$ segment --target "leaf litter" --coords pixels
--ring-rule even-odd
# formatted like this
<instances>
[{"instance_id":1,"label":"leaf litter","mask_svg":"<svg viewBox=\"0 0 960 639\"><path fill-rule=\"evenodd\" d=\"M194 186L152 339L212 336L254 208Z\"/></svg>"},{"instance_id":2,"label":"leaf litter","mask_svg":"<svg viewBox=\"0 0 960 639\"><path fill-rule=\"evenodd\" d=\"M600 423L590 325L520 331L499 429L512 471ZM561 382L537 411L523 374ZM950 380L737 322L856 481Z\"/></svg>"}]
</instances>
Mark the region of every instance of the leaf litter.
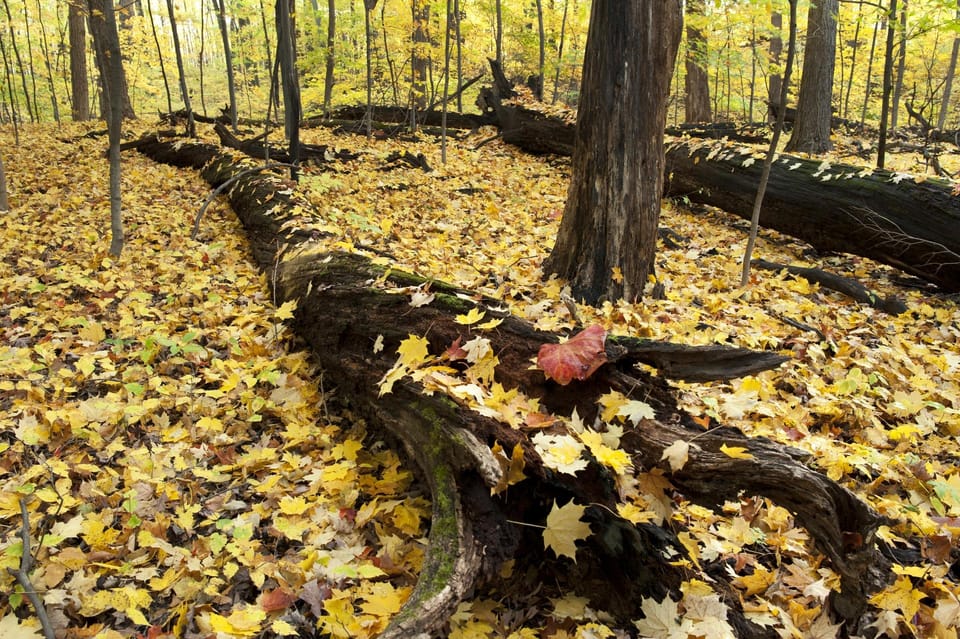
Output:
<instances>
[{"instance_id":1,"label":"leaf litter","mask_svg":"<svg viewBox=\"0 0 960 639\"><path fill-rule=\"evenodd\" d=\"M370 438L362 421L327 411L321 376L282 324L292 308L273 309L263 277L252 268L238 225L226 207L216 203L204 223L204 243L189 241L186 230L208 189L193 175L125 155L125 205L129 244L117 262L105 256L107 224L106 166L100 140L58 144L47 127L33 127L21 148L3 144L16 209L0 225L8 240L0 273L0 326L5 338L0 357L0 504L5 568L19 565L20 499L26 500L39 568L33 575L60 626L77 636L132 636L375 635L403 603L419 569L430 509L396 454ZM755 273L748 289L736 288L745 234L727 214L666 203L661 222L687 240L677 248L660 247L656 268L666 299L569 309L561 281L540 277L564 205L567 162L531 158L497 142L474 148L489 131L451 146L449 164L441 165L435 145L337 137L316 141L365 150L366 157L347 168L305 176L302 188L318 200L336 237L329 247L365 252L408 269L497 297L540 328L571 333L579 326L691 344L728 344L789 353L793 359L778 370L726 383L675 384L683 404L703 426L729 425L809 451L812 463L898 523L881 530L883 541L898 550L897 578L873 599L869 626L880 634L955 637L960 611L954 563L960 526L960 387L960 313L954 299L895 286L893 270L854 256L821 255L811 262L803 244L764 230L757 250L773 261L823 267L858 279L875 291L905 296L910 311L892 318L787 274ZM649 416L641 398L604 398L604 423L584 425L574 416L544 416L534 401L494 382L495 356L484 347L479 314L461 321L474 340L465 379L446 374L443 357L468 357L463 344L453 344L446 354L423 352L414 334L399 356L394 381L405 375L518 428L550 428L534 436L539 451L564 472L576 473L589 453L615 471L626 520L660 522L676 530L695 572L680 601L643 601L644 618L622 629L571 592L524 603L496 590L462 604L451 620L450 637L500 637L727 636L724 604L716 597L705 568L723 565L750 620L786 636L838 636L824 603L839 581L785 508L747 495L715 512L689 503L670 489L670 473L682 468L690 442L676 443L659 468L634 468L618 454L619 431ZM586 530L571 516L569 523L527 522L547 527L544 542L569 561ZM376 160L394 150L421 152L436 170L377 171ZM10 597L0 617L7 626L30 614L10 575L3 574ZM500 453L516 484L523 471ZM805 332L783 318L818 329ZM428 291L411 299L429 305ZM33 632L25 618L16 632Z\"/></svg>"}]
</instances>

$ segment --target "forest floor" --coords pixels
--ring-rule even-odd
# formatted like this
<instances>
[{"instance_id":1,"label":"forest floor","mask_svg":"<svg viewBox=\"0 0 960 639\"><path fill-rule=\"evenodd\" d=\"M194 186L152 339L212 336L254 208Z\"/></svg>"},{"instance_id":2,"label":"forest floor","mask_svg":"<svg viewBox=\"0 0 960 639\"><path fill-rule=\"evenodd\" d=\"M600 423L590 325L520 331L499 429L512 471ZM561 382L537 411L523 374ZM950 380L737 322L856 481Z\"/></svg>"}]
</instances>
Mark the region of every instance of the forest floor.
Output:
<instances>
[{"instance_id":1,"label":"forest floor","mask_svg":"<svg viewBox=\"0 0 960 639\"><path fill-rule=\"evenodd\" d=\"M292 308L274 306L246 248L243 230L221 198L206 213L197 242L188 238L193 220L210 189L195 173L156 164L133 152L123 154L125 245L121 258L110 258L106 136L83 137L90 127L48 125L0 132L13 209L0 219L0 568L21 566L25 527L36 563L30 576L60 637L373 636L382 629L410 593L422 560L431 506L402 460L362 422L334 407L329 383L284 324ZM660 223L685 238L677 249L660 245L656 266L667 299L578 308L583 325L600 324L609 331L690 344L728 344L787 353L792 359L779 369L731 382L675 385L683 406L705 426L725 424L808 451L813 464L896 522L881 533L902 559L888 588L872 598L871 626L881 636L955 637L960 620L960 569L955 548L960 537L960 314L956 298L895 285L891 268L849 255L812 255L797 241L763 229L755 257L827 269L857 279L879 294L901 296L910 310L894 318L784 273L755 272L746 288L738 286L746 223L723 213L666 203ZM398 142L309 131L306 140L364 152L360 159L325 172L308 169L300 184L318 204L337 248L372 252L404 268L504 299L515 313L550 331L574 328L574 320L560 299L563 282L541 278L540 264L550 250L565 200L568 161L529 157L497 141L475 148L490 132L452 143L444 166L436 141ZM725 564L749 618L787 637L835 637L839 631L822 609L837 578L784 508L747 495L715 512L648 490L670 478L639 470L620 479L628 517L674 527L695 563ZM647 618L620 629L573 592L498 592L495 585L463 605L451 619L450 638L509 637L726 636L724 616L691 605L711 603L709 584L694 579L681 602L645 602ZM0 579L0 637L41 637L31 604L6 569ZM402 165L383 170L390 151L423 152L433 172Z\"/></svg>"}]
</instances>

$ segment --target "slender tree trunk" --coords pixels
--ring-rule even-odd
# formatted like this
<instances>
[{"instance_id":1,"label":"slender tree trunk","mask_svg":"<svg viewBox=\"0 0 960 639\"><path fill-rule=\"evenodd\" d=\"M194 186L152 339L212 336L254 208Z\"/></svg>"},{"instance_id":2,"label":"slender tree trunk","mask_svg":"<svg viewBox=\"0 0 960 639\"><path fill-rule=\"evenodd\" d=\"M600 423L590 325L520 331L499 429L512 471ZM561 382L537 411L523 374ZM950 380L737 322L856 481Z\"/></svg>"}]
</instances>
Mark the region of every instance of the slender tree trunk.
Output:
<instances>
[{"instance_id":1,"label":"slender tree trunk","mask_svg":"<svg viewBox=\"0 0 960 639\"><path fill-rule=\"evenodd\" d=\"M960 37L954 37L950 60L946 74L937 123L937 128L944 129L949 108L952 90L952 86L957 67L958 57L960 54ZM957 20L960 20L960 11L957 12Z\"/></svg>"},{"instance_id":2,"label":"slender tree trunk","mask_svg":"<svg viewBox=\"0 0 960 639\"><path fill-rule=\"evenodd\" d=\"M862 1L858 6L857 18L854 32L849 76L847 81L847 85L842 108L842 116L845 120L849 118L849 106L850 96L854 79L858 52L860 47L859 37L862 24L863 6Z\"/></svg>"},{"instance_id":3,"label":"slender tree trunk","mask_svg":"<svg viewBox=\"0 0 960 639\"><path fill-rule=\"evenodd\" d=\"M888 122L889 122L890 100L893 82L893 53L896 27L895 27L897 12L897 0L890 0L887 21L887 36L885 48L881 112L879 131L877 168L884 168Z\"/></svg>"},{"instance_id":4,"label":"slender tree trunk","mask_svg":"<svg viewBox=\"0 0 960 639\"><path fill-rule=\"evenodd\" d=\"M208 116L205 97L205 79L204 75L205 61L206 23L206 12L201 3L200 12L200 46L197 54L197 58L199 77L199 92L201 107L201 111L204 117ZM148 2L148 10L149 8L149 0Z\"/></svg>"},{"instance_id":5,"label":"slender tree trunk","mask_svg":"<svg viewBox=\"0 0 960 639\"><path fill-rule=\"evenodd\" d=\"M502 5L502 0L495 0L495 20L496 18L495 49L496 61L502 68L503 64L503 28Z\"/></svg>"},{"instance_id":6,"label":"slender tree trunk","mask_svg":"<svg viewBox=\"0 0 960 639\"><path fill-rule=\"evenodd\" d=\"M24 99L31 122L37 121L39 113L35 115L33 107L31 106L30 95L27 83L27 71L23 64L17 43L13 25L12 15L9 6L9 0L3 0L4 8L7 15L9 32L10 33L11 45L20 75L23 91Z\"/></svg>"},{"instance_id":7,"label":"slender tree trunk","mask_svg":"<svg viewBox=\"0 0 960 639\"><path fill-rule=\"evenodd\" d=\"M231 48L225 5L225 0L213 0L217 11L218 23L224 50L228 89L229 103L229 113L233 132L237 133L237 123L238 117L237 110L236 89L233 62L233 56Z\"/></svg>"},{"instance_id":8,"label":"slender tree trunk","mask_svg":"<svg viewBox=\"0 0 960 639\"><path fill-rule=\"evenodd\" d=\"M79 0L72 0L68 7L68 24L70 55L71 97L71 114L74 121L84 121L90 119L89 104L89 91L86 56L86 31L84 21L84 9Z\"/></svg>"},{"instance_id":9,"label":"slender tree trunk","mask_svg":"<svg viewBox=\"0 0 960 639\"><path fill-rule=\"evenodd\" d=\"M324 88L324 112L328 117L331 112L332 95L335 82L335 47L336 25L336 17L335 0L328 0L327 46L326 51L326 62Z\"/></svg>"},{"instance_id":10,"label":"slender tree trunk","mask_svg":"<svg viewBox=\"0 0 960 639\"><path fill-rule=\"evenodd\" d=\"M10 208L8 198L8 194L7 183L2 156L0 156L0 211L8 211Z\"/></svg>"},{"instance_id":11,"label":"slender tree trunk","mask_svg":"<svg viewBox=\"0 0 960 639\"><path fill-rule=\"evenodd\" d=\"M120 146L122 122L124 118L124 105L123 94L126 90L119 38L112 0L88 0L88 8L91 21L91 30L94 34L94 45L97 62L101 75L101 85L106 97L107 119L109 144L111 235L110 254L115 257L120 257L124 244L121 203L121 165ZM92 28L95 20L98 27Z\"/></svg>"},{"instance_id":12,"label":"slender tree trunk","mask_svg":"<svg viewBox=\"0 0 960 639\"><path fill-rule=\"evenodd\" d=\"M366 67L366 113L364 118L366 130L366 134L368 138L372 138L372 122L373 116L372 93L373 80L372 73L372 36L370 15L376 5L376 0L364 0L365 47Z\"/></svg>"},{"instance_id":13,"label":"slender tree trunk","mask_svg":"<svg viewBox=\"0 0 960 639\"><path fill-rule=\"evenodd\" d=\"M40 42L46 70L54 119L57 124L61 122L58 102L55 87L52 66L50 62L50 56L46 33L43 23L42 16L42 8L39 0L37 0L37 13L41 38Z\"/></svg>"},{"instance_id":14,"label":"slender tree trunk","mask_svg":"<svg viewBox=\"0 0 960 639\"><path fill-rule=\"evenodd\" d=\"M390 52L386 16L387 1L381 4L380 18L383 41L384 56L390 75L392 92L395 106L400 104L400 90L398 74Z\"/></svg>"},{"instance_id":15,"label":"slender tree trunk","mask_svg":"<svg viewBox=\"0 0 960 639\"><path fill-rule=\"evenodd\" d=\"M168 112L173 113L172 98L161 45L159 41L154 18L152 11L152 3L148 1L147 6L148 18L150 22L152 33L157 51L160 70L164 86Z\"/></svg>"},{"instance_id":16,"label":"slender tree trunk","mask_svg":"<svg viewBox=\"0 0 960 639\"><path fill-rule=\"evenodd\" d=\"M446 18L444 44L444 83L442 101L441 144L441 162L446 165L447 157L447 120L449 89L451 52L450 33L454 18L452 17L453 9L452 0L446 0Z\"/></svg>"},{"instance_id":17,"label":"slender tree trunk","mask_svg":"<svg viewBox=\"0 0 960 639\"><path fill-rule=\"evenodd\" d=\"M32 95L33 109L38 122L41 121L36 80L37 75L34 68L34 57L32 45L31 30L29 27L30 22L26 2L23 3L23 17L25 29L27 48L27 56L28 66L32 90Z\"/></svg>"},{"instance_id":18,"label":"slender tree trunk","mask_svg":"<svg viewBox=\"0 0 960 639\"><path fill-rule=\"evenodd\" d=\"M281 82L284 95L285 130L289 143L291 164L297 165L299 161L300 149L299 131L300 127L301 111L299 81L296 65L296 50L294 40L295 27L292 20L293 0L276 0L276 20L278 36L278 56L280 68ZM291 172L291 178L297 180L297 169L293 168Z\"/></svg>"},{"instance_id":19,"label":"slender tree trunk","mask_svg":"<svg viewBox=\"0 0 960 639\"><path fill-rule=\"evenodd\" d=\"M875 22L873 32L868 60L864 98L860 119L860 128L863 129L865 125L866 115L873 86L872 76L872 72L875 55L878 32L884 24Z\"/></svg>"},{"instance_id":20,"label":"slender tree trunk","mask_svg":"<svg viewBox=\"0 0 960 639\"><path fill-rule=\"evenodd\" d=\"M543 101L545 74L545 32L542 0L536 0L536 7L538 26L538 39L539 47L538 70L538 77L536 91L536 98Z\"/></svg>"},{"instance_id":21,"label":"slender tree trunk","mask_svg":"<svg viewBox=\"0 0 960 639\"><path fill-rule=\"evenodd\" d=\"M463 113L462 89L463 77L463 64L462 53L461 16L460 0L454 0L453 10L455 18L454 25L454 31L456 47L457 85L456 100L457 98L457 113Z\"/></svg>"},{"instance_id":22,"label":"slender tree trunk","mask_svg":"<svg viewBox=\"0 0 960 639\"><path fill-rule=\"evenodd\" d=\"M429 52L430 44L429 35L430 5L427 0L413 0L411 5L412 9L413 28L412 39L411 68L412 105L414 110L424 109L428 104L427 81L429 66ZM412 124L416 125L415 118Z\"/></svg>"},{"instance_id":23,"label":"slender tree trunk","mask_svg":"<svg viewBox=\"0 0 960 639\"><path fill-rule=\"evenodd\" d=\"M747 120L749 122L754 122L753 118L755 99L755 92L758 54L757 47L757 37L755 21L751 18L751 73L749 93L749 102Z\"/></svg>"},{"instance_id":24,"label":"slender tree trunk","mask_svg":"<svg viewBox=\"0 0 960 639\"><path fill-rule=\"evenodd\" d=\"M649 275L653 275L664 166L663 136L670 85L682 29L682 10L679 0L652 3L594 0L590 19L568 197L554 249L544 265L544 273L555 273L570 280L574 297L595 303L602 299L635 301L641 297Z\"/></svg>"},{"instance_id":25,"label":"slender tree trunk","mask_svg":"<svg viewBox=\"0 0 960 639\"><path fill-rule=\"evenodd\" d=\"M566 33L569 0L564 0L561 28L558 48L556 69L555 74L552 101L553 105L557 103L559 91L559 82L563 60L563 56Z\"/></svg>"},{"instance_id":26,"label":"slender tree trunk","mask_svg":"<svg viewBox=\"0 0 960 639\"><path fill-rule=\"evenodd\" d=\"M899 28L900 34L896 75L894 83L892 103L890 110L890 130L896 129L898 125L898 119L899 109L903 91L903 85L905 66L907 42L907 17L908 5L907 0L904 0L900 11Z\"/></svg>"},{"instance_id":27,"label":"slender tree trunk","mask_svg":"<svg viewBox=\"0 0 960 639\"><path fill-rule=\"evenodd\" d=\"M187 85L175 13L173 0L167 0L167 5L169 17L171 24L171 30L178 70L179 78L179 84L182 98L187 115L187 128L189 137L196 137L196 128Z\"/></svg>"},{"instance_id":28,"label":"slender tree trunk","mask_svg":"<svg viewBox=\"0 0 960 639\"><path fill-rule=\"evenodd\" d=\"M709 92L709 82L706 67L707 41L701 27L705 18L705 0L688 0L686 5L688 19L686 25L687 45L685 59L685 122L691 123L712 121Z\"/></svg>"},{"instance_id":29,"label":"slender tree trunk","mask_svg":"<svg viewBox=\"0 0 960 639\"><path fill-rule=\"evenodd\" d=\"M19 107L19 102L16 97L16 92L12 75L11 66L6 51L6 47L3 42L3 38L0 36L0 52L3 58L5 74L5 83L10 99L12 115L12 120L16 144L19 144L19 122L20 118Z\"/></svg>"},{"instance_id":30,"label":"slender tree trunk","mask_svg":"<svg viewBox=\"0 0 960 639\"><path fill-rule=\"evenodd\" d=\"M797 0L789 0L789 29L787 57L777 105L777 116L774 126L773 132L764 161L763 168L753 206L750 231L743 259L740 286L744 287L748 285L753 250L758 233L761 210L774 159L777 153L778 146L785 119L788 92L796 46Z\"/></svg>"},{"instance_id":31,"label":"slender tree trunk","mask_svg":"<svg viewBox=\"0 0 960 639\"><path fill-rule=\"evenodd\" d=\"M779 67L783 45L781 36L782 22L782 15L778 12L771 13L771 25L774 31L770 39L770 45L769 58L771 67L775 68ZM769 77L768 98L767 97L768 109L767 121L775 121L777 117L774 106L779 103L779 98L781 94L781 89L782 77L779 70L772 70Z\"/></svg>"},{"instance_id":32,"label":"slender tree trunk","mask_svg":"<svg viewBox=\"0 0 960 639\"><path fill-rule=\"evenodd\" d=\"M106 5L112 0L88 0L88 19L90 31L93 37L95 48L101 51L106 51L110 45L108 40L112 37L106 24ZM121 76L119 85L114 85L114 91L119 94L122 106L122 117L128 119L136 118L129 95L128 87L121 60L119 60ZM97 61L103 98L101 102L102 119L108 120L110 107L107 103L107 92L106 87L107 77L112 71L101 65L104 61L98 54ZM116 25L116 15L112 10L114 25ZM119 49L119 35L117 35L118 43Z\"/></svg>"},{"instance_id":33,"label":"slender tree trunk","mask_svg":"<svg viewBox=\"0 0 960 639\"><path fill-rule=\"evenodd\" d=\"M833 78L836 52L837 15L839 4L838 0L823 0L811 5L808 14L807 40L804 57L796 120L791 137L786 146L786 151L798 151L810 153L823 153L833 148L830 137Z\"/></svg>"},{"instance_id":34,"label":"slender tree trunk","mask_svg":"<svg viewBox=\"0 0 960 639\"><path fill-rule=\"evenodd\" d=\"M276 82L276 72L275 74L276 65L272 57L272 48L268 33L267 18L267 14L264 8L263 0L259 0L261 9L260 15L261 15L264 38L267 60L267 74L272 82ZM278 87L272 86L270 95L274 95L274 108L279 110L279 94Z\"/></svg>"}]
</instances>

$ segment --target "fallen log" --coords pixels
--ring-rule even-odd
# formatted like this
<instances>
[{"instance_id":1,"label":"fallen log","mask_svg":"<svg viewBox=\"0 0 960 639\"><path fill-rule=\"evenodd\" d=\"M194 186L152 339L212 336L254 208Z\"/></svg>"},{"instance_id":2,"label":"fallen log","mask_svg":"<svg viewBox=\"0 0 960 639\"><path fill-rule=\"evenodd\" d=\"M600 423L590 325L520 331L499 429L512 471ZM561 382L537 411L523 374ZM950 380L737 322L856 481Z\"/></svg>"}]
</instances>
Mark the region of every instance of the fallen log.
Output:
<instances>
[{"instance_id":1,"label":"fallen log","mask_svg":"<svg viewBox=\"0 0 960 639\"><path fill-rule=\"evenodd\" d=\"M428 280L381 265L361 255L323 250L309 231L319 215L285 179L249 172L227 194L247 230L256 260L269 273L276 303L298 299L294 326L328 374L338 381L338 397L402 444L431 491L433 510L427 559L413 594L382 637L410 637L437 631L463 598L510 558L578 588L596 606L623 622L639 618L642 597L661 598L676 590L692 569L673 564L665 557L686 554L671 530L650 524L634 525L615 514L620 499L612 472L592 457L576 475L552 471L530 438L533 432L565 433L565 427L554 416L570 416L575 409L586 424L593 423L599 396L612 390L645 400L655 414L626 426L620 444L638 470L664 469L674 489L696 503L716 507L743 494L765 496L791 511L840 576L841 590L831 597L831 608L854 627L862 621L869 595L886 583L888 562L876 551L875 532L886 521L843 487L805 465L806 453L725 428L703 429L678 407L669 385L633 365L640 360L687 378L707 375L709 367L724 372L772 367L780 358L717 346L705 349L611 337L605 343L607 361L585 380L561 387L529 364L544 344L557 343L559 335L539 331L503 310L499 303L436 281L428 282L435 301L413 309L406 293ZM425 389L443 379L426 370L396 379L391 392L382 394L384 380L396 369L398 347L411 335L426 337L429 354L448 353L468 337L486 339L499 360L494 373L497 383L536 399L540 408L519 416L517 423L447 387ZM577 550L577 562L552 558L543 549L542 535L509 522L543 523L552 503L582 503L593 532ZM222 184L246 168L212 145L155 141L139 144L138 151L158 160L196 168L213 187ZM492 497L490 488L505 489L505 473L491 446L522 454L525 480ZM770 637L771 632L748 621L731 595L727 619L739 637ZM664 449L680 440L693 441L686 464L672 472L662 459ZM500 321L493 330L466 327L456 317L474 311ZM708 579L724 590L725 568L721 560ZM740 459L723 453L720 447L741 447L752 456ZM463 372L464 362L454 357L443 362ZM526 419L539 420L537 431L525 426Z\"/></svg>"},{"instance_id":2,"label":"fallen log","mask_svg":"<svg viewBox=\"0 0 960 639\"><path fill-rule=\"evenodd\" d=\"M950 183L940 180L780 154L772 166L759 224L807 242L818 250L851 253L887 264L931 283L950 293L960 292L960 197L954 196ZM667 138L665 195L710 205L750 220L763 163L761 150L722 141ZM493 64L496 85L482 94L500 122L503 140L532 153L567 155L572 153L574 124L570 119L545 115L512 100L514 92Z\"/></svg>"}]
</instances>

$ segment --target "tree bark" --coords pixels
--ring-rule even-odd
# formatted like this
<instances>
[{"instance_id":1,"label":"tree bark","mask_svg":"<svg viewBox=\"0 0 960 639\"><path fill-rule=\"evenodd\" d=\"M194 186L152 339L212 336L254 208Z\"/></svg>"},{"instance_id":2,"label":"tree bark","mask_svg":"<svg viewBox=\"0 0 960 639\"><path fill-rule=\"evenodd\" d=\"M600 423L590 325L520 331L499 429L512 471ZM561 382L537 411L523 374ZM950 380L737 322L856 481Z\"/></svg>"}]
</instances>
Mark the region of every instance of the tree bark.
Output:
<instances>
[{"instance_id":1,"label":"tree bark","mask_svg":"<svg viewBox=\"0 0 960 639\"><path fill-rule=\"evenodd\" d=\"M184 106L187 116L187 127L188 135L192 137L196 137L196 128L187 85L176 19L173 0L167 0L168 15L171 23L171 30L178 71L179 85Z\"/></svg>"},{"instance_id":2,"label":"tree bark","mask_svg":"<svg viewBox=\"0 0 960 639\"><path fill-rule=\"evenodd\" d=\"M429 35L430 3L426 0L413 0L411 5L413 25L411 60L411 77L412 107L415 112L424 109L428 103L427 76L428 72L430 39ZM411 124L416 124L415 114Z\"/></svg>"},{"instance_id":3,"label":"tree bark","mask_svg":"<svg viewBox=\"0 0 960 639\"><path fill-rule=\"evenodd\" d=\"M690 0L687 4L687 20L686 31L687 45L685 59L685 123L710 122L712 119L709 92L709 81L706 68L707 45L706 38L700 26L705 20L705 0Z\"/></svg>"},{"instance_id":4,"label":"tree bark","mask_svg":"<svg viewBox=\"0 0 960 639\"><path fill-rule=\"evenodd\" d=\"M106 51L110 44L111 35L105 22L106 4L113 0L88 0L88 21L95 48L101 51ZM119 83L116 87L122 107L122 118L135 120L136 116L130 100L127 82L121 61ZM109 109L106 85L112 70L106 67L98 54L96 58L100 75L101 93L101 116L106 120L109 116Z\"/></svg>"},{"instance_id":5,"label":"tree bark","mask_svg":"<svg viewBox=\"0 0 960 639\"><path fill-rule=\"evenodd\" d=\"M631 366L652 345L664 364L685 362L694 369L728 355L749 356L749 352L714 347L702 349L619 338L606 339L607 363L585 381L561 387L529 365L542 343L556 343L557 335L534 330L529 324L498 310L499 301L481 298L464 299L465 292L433 280L434 303L412 309L403 291L427 281L354 254L324 252L312 247L313 205L276 177L252 172L228 192L231 203L248 230L254 257L270 277L277 303L299 299L293 326L311 348L321 366L338 381L339 397L350 397L351 408L404 447L432 494L433 512L427 557L416 589L381 637L400 638L438 631L463 597L486 579L497 579L497 567L512 558L549 580L559 579L591 599L591 605L623 621L637 618L642 597L664 598L691 575L664 560L665 551L684 552L669 529L645 524L634 526L615 515L618 497L609 472L594 462L574 476L549 471L525 431L478 413L456 397L422 393L420 384L405 379L388 394L378 395L379 380L394 366L398 344L409 335L427 335L430 352L441 353L469 331L453 318L475 307L502 321L495 331L481 333L499 357L495 378L506 388L519 388L555 415L570 415L574 409L590 424L597 411L596 397L613 389L645 398L657 415L627 429L620 444L641 468L663 468L662 451L679 439L697 438L686 466L668 476L675 489L696 503L715 508L743 494L765 496L794 513L840 576L842 589L830 602L834 611L856 627L869 595L883 585L889 565L875 548L875 532L885 521L851 493L803 463L807 454L723 427L704 431L680 410L663 378L648 375ZM543 522L552 502L572 500L586 505L593 532L577 552L577 563L553 559L544 550L539 532L513 526L509 521ZM211 185L220 185L246 168L212 145L146 140L138 149L159 161L199 168ZM526 480L493 497L490 488L503 487L504 472L489 446L522 452ZM748 623L734 601L729 616L740 637L765 637L763 630ZM754 458L737 460L720 452L721 445L745 447ZM377 353L370 345L379 341L386 347ZM724 574L722 563L712 575Z\"/></svg>"},{"instance_id":6,"label":"tree bark","mask_svg":"<svg viewBox=\"0 0 960 639\"><path fill-rule=\"evenodd\" d=\"M544 265L544 273L556 273L570 281L574 297L594 304L601 299L639 299L653 270L663 177L663 136L670 83L683 20L679 1L670 0L648 4L613 0L598 0L593 4L588 34L572 164L572 180L555 247Z\"/></svg>"},{"instance_id":7,"label":"tree bark","mask_svg":"<svg viewBox=\"0 0 960 639\"><path fill-rule=\"evenodd\" d=\"M219 29L224 50L225 65L227 77L230 122L234 132L237 133L237 124L238 114L232 52L226 13L225 0L214 0L214 4L216 9Z\"/></svg>"},{"instance_id":8,"label":"tree bark","mask_svg":"<svg viewBox=\"0 0 960 639\"><path fill-rule=\"evenodd\" d=\"M777 116L771 107L779 103L781 90L782 75L779 69L780 57L783 47L783 43L781 34L782 24L782 13L775 11L771 13L771 25L773 33L770 39L770 49L769 53L770 63L776 70L771 72L769 81L767 102L768 106L767 120L771 122L776 120Z\"/></svg>"},{"instance_id":9,"label":"tree bark","mask_svg":"<svg viewBox=\"0 0 960 639\"><path fill-rule=\"evenodd\" d=\"M89 92L86 57L86 31L84 23L84 8L81 4L81 0L72 0L68 6L68 20L72 100L71 105L71 114L74 121L84 121L90 119L89 104Z\"/></svg>"},{"instance_id":10,"label":"tree bark","mask_svg":"<svg viewBox=\"0 0 960 639\"><path fill-rule=\"evenodd\" d=\"M822 0L809 6L807 40L800 84L797 117L791 137L785 148L789 152L823 153L832 149L830 134L832 112L831 107L836 48L838 0Z\"/></svg>"}]
</instances>

